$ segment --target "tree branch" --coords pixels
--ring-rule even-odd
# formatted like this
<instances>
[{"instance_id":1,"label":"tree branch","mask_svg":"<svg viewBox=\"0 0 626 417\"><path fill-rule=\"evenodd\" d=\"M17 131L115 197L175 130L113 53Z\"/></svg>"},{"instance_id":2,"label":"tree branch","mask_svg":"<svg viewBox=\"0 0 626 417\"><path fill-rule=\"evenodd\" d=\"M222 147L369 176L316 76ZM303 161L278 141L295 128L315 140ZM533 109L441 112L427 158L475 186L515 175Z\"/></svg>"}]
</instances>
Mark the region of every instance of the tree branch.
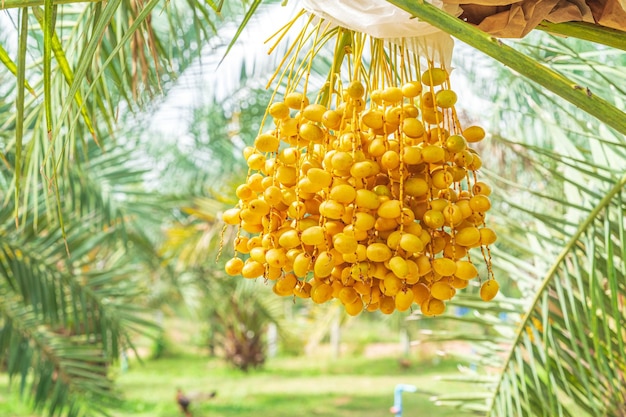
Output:
<instances>
[{"instance_id":1,"label":"tree branch","mask_svg":"<svg viewBox=\"0 0 626 417\"><path fill-rule=\"evenodd\" d=\"M552 23L547 21L543 21L535 28L549 33L571 37L596 43L623 50L626 50L626 32L594 24L583 22Z\"/></svg>"},{"instance_id":2,"label":"tree branch","mask_svg":"<svg viewBox=\"0 0 626 417\"><path fill-rule=\"evenodd\" d=\"M422 0L413 1L407 0L386 0L390 3L406 11L415 17L436 27L488 55L530 80L535 82L573 104L577 107L626 136L626 115L612 104L597 96L585 86L581 86L558 73L540 64L533 59L519 52L505 44L495 37L490 35Z\"/></svg>"}]
</instances>

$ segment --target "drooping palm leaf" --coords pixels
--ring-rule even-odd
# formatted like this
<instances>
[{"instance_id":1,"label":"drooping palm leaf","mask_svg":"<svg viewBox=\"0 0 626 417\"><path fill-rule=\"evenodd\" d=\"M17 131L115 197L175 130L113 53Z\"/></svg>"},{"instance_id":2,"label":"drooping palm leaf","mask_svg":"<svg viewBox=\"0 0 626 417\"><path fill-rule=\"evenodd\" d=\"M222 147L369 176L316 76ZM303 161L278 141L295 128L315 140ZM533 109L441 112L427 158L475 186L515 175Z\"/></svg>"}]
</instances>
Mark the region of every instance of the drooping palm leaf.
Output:
<instances>
[{"instance_id":1,"label":"drooping palm leaf","mask_svg":"<svg viewBox=\"0 0 626 417\"><path fill-rule=\"evenodd\" d=\"M587 216L569 239L561 233L567 220L538 218L539 222L561 237L545 236L512 221L503 227L517 237L527 236L527 248L514 258L501 251L493 251L494 263L502 275L516 281L527 295L522 304L504 297L495 305L485 306L478 302L457 304L471 307L475 312L465 321L489 329L483 338L477 339L462 332L444 337L448 339L474 340L479 369L492 369L498 372L487 378L481 373L466 376L463 380L483 383L485 391L475 395L465 393L461 404L459 396L449 395L436 398L439 403L486 411L490 415L550 416L561 415L620 416L625 393L623 389L626 364L622 354L626 318L624 307L626 292L623 253L625 247L623 218L626 210L621 194L626 186L626 176L621 176L594 207L586 211ZM498 314L507 314L508 318L498 319ZM561 247L561 253L554 254ZM541 278L540 271L546 271Z\"/></svg>"},{"instance_id":2,"label":"drooping palm leaf","mask_svg":"<svg viewBox=\"0 0 626 417\"><path fill-rule=\"evenodd\" d=\"M7 69L12 73L18 77L18 73L17 66L13 61L4 47L0 43L0 60ZM25 87L31 94L35 95L34 91L27 82L25 79Z\"/></svg>"},{"instance_id":3,"label":"drooping palm leaf","mask_svg":"<svg viewBox=\"0 0 626 417\"><path fill-rule=\"evenodd\" d=\"M105 150L114 144L102 141L113 134L120 112L128 112L146 103L164 88L159 82L162 76L172 79L194 59L212 34L209 25L194 26L198 31L181 32L177 23L186 20L190 10L189 6L163 3L155 0L144 4L137 2L91 2L55 5L56 13L52 13L52 2L42 9L23 15L30 25L20 25L30 31L21 44L25 46L29 41L28 49L17 50L13 45L3 45L3 61L9 71L13 68L13 55L25 61L17 66L17 73L24 72L22 79L32 81L34 92L45 99L26 99L23 111L17 114L26 127L23 134L6 144L5 148L10 151L15 148L24 149L14 167L20 168L15 175L14 198L23 199L19 185L26 191L36 189L40 182L55 181L62 176L79 143L83 145L92 138ZM206 18L214 16L210 5L193 1L189 4ZM0 124L6 126L14 122L16 112L2 112ZM49 189L57 202L60 196L56 186ZM19 7L20 3L12 2L1 7ZM48 137L52 119L56 124ZM50 215L50 206L48 201L45 208ZM190 48L190 43L197 42L196 48ZM154 13L161 6L164 13ZM28 203L24 200L21 205L24 209Z\"/></svg>"},{"instance_id":4,"label":"drooping palm leaf","mask_svg":"<svg viewBox=\"0 0 626 417\"><path fill-rule=\"evenodd\" d=\"M167 202L156 194L143 192L143 170L131 164L132 147L119 148L103 154L96 144L90 141L88 147L76 154L85 157L71 166L59 183L65 198L61 205L69 225L65 242L54 217L28 215L17 230L13 221L11 199L0 212L0 233L3 237L0 247L0 290L3 294L0 318L1 339L0 354L9 364L9 372L18 383L24 395L36 408L79 416L105 412L117 397L108 370L117 361L122 349L132 348L131 337L137 332L145 333L156 327L144 318L149 309L138 304L148 296L149 269L158 270L161 263L147 235L150 227L155 228L167 212ZM44 205L44 194L34 193L33 199ZM66 246L72 248L68 256Z\"/></svg>"},{"instance_id":5,"label":"drooping palm leaf","mask_svg":"<svg viewBox=\"0 0 626 417\"><path fill-rule=\"evenodd\" d=\"M494 271L509 287L506 294L487 304L470 298L455 300L457 306L470 308L470 315L445 317L446 326L457 330L428 336L428 340L464 340L472 342L472 354L466 358L475 368L452 380L475 382L477 391L437 396L436 402L494 416L623 415L625 362L622 354L626 316L624 305L626 294L626 277L624 227L626 176L626 141L624 137L552 95L518 79L505 69L492 73L489 83L492 87L483 89L498 108L491 129L496 132L482 150L483 154L504 155L506 160L492 159L491 172L485 172L493 181L497 208L489 220L498 229L500 238L492 253ZM598 88L598 93L620 105L620 96L610 93L621 87L623 74L607 77L603 68L610 69L623 62L624 54L611 50L595 55L593 47L581 42L553 38L545 36L530 37L521 47L537 60L573 76L583 77ZM468 65L464 56L462 68L486 68ZM489 167L490 157L485 157L485 166ZM476 88L481 89L479 77Z\"/></svg>"},{"instance_id":6,"label":"drooping palm leaf","mask_svg":"<svg viewBox=\"0 0 626 417\"><path fill-rule=\"evenodd\" d=\"M111 247L112 232L97 232L91 222L92 218L85 216L67 231L68 244L77 249L68 260L60 231L40 223L49 233L34 231L32 222L25 223L20 234L10 232L12 221L11 211L4 209L3 214L3 239L0 251L0 288L2 292L1 337L0 353L7 361L10 374L18 379L23 394L38 408L65 410L70 416L92 414L115 397L107 369L117 360L121 349L131 345L130 336L133 331L145 329L149 324L142 316L143 311L135 308L133 301L137 296L138 271L122 248ZM77 220L72 216L66 214L68 219Z\"/></svg>"}]
</instances>

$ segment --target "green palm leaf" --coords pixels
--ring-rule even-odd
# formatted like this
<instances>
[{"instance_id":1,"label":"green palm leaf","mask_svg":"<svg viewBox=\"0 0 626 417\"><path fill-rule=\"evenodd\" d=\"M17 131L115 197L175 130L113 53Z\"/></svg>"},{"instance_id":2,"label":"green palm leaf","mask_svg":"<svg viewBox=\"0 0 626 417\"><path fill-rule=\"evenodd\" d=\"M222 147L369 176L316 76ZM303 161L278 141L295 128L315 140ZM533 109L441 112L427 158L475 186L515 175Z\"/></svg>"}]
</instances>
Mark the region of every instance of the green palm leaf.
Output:
<instances>
[{"instance_id":1,"label":"green palm leaf","mask_svg":"<svg viewBox=\"0 0 626 417\"><path fill-rule=\"evenodd\" d=\"M515 412L511 407L506 387L523 385L531 398L544 398L548 400L534 403L520 401L531 413L525 415L576 415L576 407L560 403L559 396L566 396L591 415L617 415L618 408L612 408L611 404L623 404L625 394L617 389L623 382L622 373L626 365L622 356L617 354L623 347L623 329L620 325L626 318L620 310L626 288L618 286L625 276L617 272L623 270L623 262L614 256L614 247L623 248L626 242L616 239L611 230L619 230L618 218L624 218L623 204L616 204L616 198L626 185L625 175L605 195L579 227L549 269L517 330L512 349L502 364L504 368L495 391L497 395L491 408L493 415L510 415ZM535 375L531 383L520 371L529 367ZM531 329L532 338L526 329Z\"/></svg>"},{"instance_id":2,"label":"green palm leaf","mask_svg":"<svg viewBox=\"0 0 626 417\"><path fill-rule=\"evenodd\" d=\"M491 171L485 172L494 183L495 199L501 211L493 214L490 221L499 232L499 242L492 251L494 271L508 294L486 304L469 296L454 301L455 306L470 308L471 314L458 317L452 313L443 320L453 331L423 336L429 340L463 340L471 342L473 352L469 359L477 370L467 369L464 376L449 379L476 383L477 392L434 397L439 404L463 408L492 416L514 415L519 416L621 416L626 395L623 389L626 364L623 356L625 313L626 279L623 193L626 186L626 143L623 136L610 130L581 111L515 77L509 71L497 71L497 88L485 89L501 111L495 114L493 125L499 127L491 142L485 144L482 153L493 157ZM610 93L621 86L622 74L608 79L601 67L611 68L604 56L621 63L624 55L608 49L606 54L592 54L593 48L583 42L550 38L544 35L532 37L521 46L530 56L571 76L585 77L603 96L619 105L620 97ZM463 68L475 68L462 56ZM496 155L504 155L501 166Z\"/></svg>"},{"instance_id":3,"label":"green palm leaf","mask_svg":"<svg viewBox=\"0 0 626 417\"><path fill-rule=\"evenodd\" d=\"M8 53L0 43L0 60L8 70L12 73L17 76L18 72L17 65L13 61ZM25 88L32 94L35 95L34 91L25 79L24 84Z\"/></svg>"},{"instance_id":4,"label":"green palm leaf","mask_svg":"<svg viewBox=\"0 0 626 417\"><path fill-rule=\"evenodd\" d=\"M86 149L81 149L76 155L81 156L58 182L65 197L61 207L69 225L65 243L61 231L53 217L37 217L29 213L18 230L13 223L11 199L0 211L0 290L3 304L0 316L0 355L7 360L12 378L18 381L24 396L38 409L79 416L105 413L117 397L108 369L117 361L122 349L132 348L131 338L136 332L151 333L156 327L144 318L149 310L138 303L148 295L147 268L157 270L161 262L144 230L156 227L167 211L168 206L159 196L143 191L143 170L131 165L132 148L114 150L104 153L91 141ZM39 191L29 202L30 206L45 204L46 197ZM71 248L70 255L66 253L65 244ZM146 205L136 205L139 200L145 201ZM23 356L25 345L29 349Z\"/></svg>"},{"instance_id":5,"label":"green palm leaf","mask_svg":"<svg viewBox=\"0 0 626 417\"><path fill-rule=\"evenodd\" d=\"M210 25L196 25L194 30L180 33L180 23L186 19L191 7L205 19L210 19L214 14L212 5L191 0L188 5L165 5L162 13L154 13L154 8L164 4L156 0L139 7L135 2L122 2L67 4L53 5L50 1L45 8L35 8L33 13L24 13L22 50L17 51L18 65L13 64L8 52L13 49L2 40L2 71L24 72L20 86L28 79L36 80L32 89L44 100L24 99L22 110L0 113L0 126L12 127L17 117L24 128L22 133L6 143L6 150L20 149L20 158L9 163L16 169L12 195L18 208L25 209L29 201L21 192L34 192L40 183L51 181L54 186L50 189L55 201L60 201L57 180L71 163L78 147L85 148L90 137L105 150L115 144L104 139L113 135L119 119L120 111L127 112L149 103L156 93L164 90L159 81L162 76L172 79L192 62L213 32ZM45 205L47 215L51 214L50 200ZM13 2L2 7L16 7L23 4ZM37 17L39 25L26 24ZM44 46L38 51L34 40ZM60 19L55 25L54 20L57 13ZM23 96L24 86L17 91ZM33 212L38 215L39 207ZM28 41L28 55L25 48Z\"/></svg>"},{"instance_id":6,"label":"green palm leaf","mask_svg":"<svg viewBox=\"0 0 626 417\"><path fill-rule=\"evenodd\" d=\"M57 414L64 412L69 416L77 416L95 412L103 412L102 405L110 402L115 396L111 382L106 375L110 360L93 343L77 338L70 340L53 329L45 328L32 310L21 307L15 303L9 303L2 301L3 328L0 332L0 345L2 349L12 353L6 358L9 374L19 379L21 393L32 400L34 408L38 410L47 409ZM29 377L31 367L35 370L33 379Z\"/></svg>"},{"instance_id":7,"label":"green palm leaf","mask_svg":"<svg viewBox=\"0 0 626 417\"><path fill-rule=\"evenodd\" d=\"M19 379L23 395L31 400L35 408L64 410L69 415L85 415L98 411L116 397L107 369L117 360L121 348L130 345L131 332L139 330L145 331L150 325L131 301L137 297L137 269L129 266L129 257L106 249L110 234L94 232L87 217L81 226L68 228L67 243L77 249L68 260L60 232L40 223L50 234L40 234L32 229L32 223L22 225L24 229L20 235L6 233L0 248L0 274L1 308L0 353L7 361L10 375ZM90 270L97 264L101 267L97 270Z\"/></svg>"}]
</instances>

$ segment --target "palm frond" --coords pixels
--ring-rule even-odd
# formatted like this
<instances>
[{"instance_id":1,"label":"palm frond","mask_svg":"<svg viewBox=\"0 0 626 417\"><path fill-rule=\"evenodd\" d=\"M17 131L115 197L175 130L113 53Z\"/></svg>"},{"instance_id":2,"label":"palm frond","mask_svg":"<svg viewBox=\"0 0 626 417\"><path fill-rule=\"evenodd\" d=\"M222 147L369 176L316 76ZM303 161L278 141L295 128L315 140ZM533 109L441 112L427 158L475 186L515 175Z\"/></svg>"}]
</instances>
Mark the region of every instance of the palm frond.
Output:
<instances>
[{"instance_id":1,"label":"palm frond","mask_svg":"<svg viewBox=\"0 0 626 417\"><path fill-rule=\"evenodd\" d=\"M483 154L493 155L491 170L484 172L494 184L496 209L489 222L498 230L500 239L491 252L495 275L503 278L504 295L487 304L471 298L460 298L453 303L463 310L453 310L444 320L449 331L423 335L423 340L463 340L471 342L472 352L462 360L473 365L464 368L464 375L450 379L475 383L476 392L437 396L435 402L493 416L515 415L520 416L622 416L625 393L623 389L626 364L621 354L624 342L626 279L624 222L626 177L624 173L626 144L624 136L613 131L580 110L520 79L508 71L493 71L489 83L499 87L484 89L500 111L493 121L494 134L491 143L484 144ZM608 49L606 54L595 53L592 47L579 41L556 39L542 34L517 45L544 65L555 67L572 77L586 77L600 95L620 106L620 96L610 94L620 88L622 75L607 77L604 69L614 68L611 62L621 62L623 54ZM464 55L462 68L486 68L470 66ZM470 314L454 316L469 309Z\"/></svg>"},{"instance_id":2,"label":"palm frond","mask_svg":"<svg viewBox=\"0 0 626 417\"><path fill-rule=\"evenodd\" d=\"M230 43L226 49L224 56L222 60L223 62L224 57L228 54L232 47L236 42L243 30L254 15L259 6L262 2L262 0L254 0L251 4L247 9L242 22L239 26Z\"/></svg>"},{"instance_id":3,"label":"palm frond","mask_svg":"<svg viewBox=\"0 0 626 417\"><path fill-rule=\"evenodd\" d=\"M12 73L18 77L18 68L15 62L13 61L8 53L0 43L0 62ZM34 91L27 82L28 81L24 80L24 86L31 94L35 95Z\"/></svg>"},{"instance_id":4,"label":"palm frond","mask_svg":"<svg viewBox=\"0 0 626 417\"><path fill-rule=\"evenodd\" d=\"M63 175L74 159L78 148L85 149L91 140L105 150L116 144L111 139L115 131L120 112L131 112L139 106L143 106L169 86L160 85L160 78L173 79L195 59L213 33L208 25L195 26L196 30L182 33L178 24L188 18L193 6L193 13L202 13L207 18L214 16L212 7L204 3L193 1L188 5L168 4L156 0L141 4L137 2L78 3L58 5L37 8L31 13L23 12L24 27L20 51L3 44L2 62L6 72L24 73L17 85L30 82L35 93L44 99L26 98L23 102L23 111L1 113L0 126L11 129L17 118L24 127L22 134L8 140L3 148L7 151L21 150L17 162L11 158L10 165L15 171L12 188L12 198L26 201L21 204L23 210L28 203L22 192L33 192L41 182L56 184L51 190L55 200L60 201L57 178ZM48 215L54 210L48 201L45 207ZM154 13L160 4L164 13ZM16 89L22 96L25 87Z\"/></svg>"},{"instance_id":5,"label":"palm frond","mask_svg":"<svg viewBox=\"0 0 626 417\"><path fill-rule=\"evenodd\" d=\"M117 361L122 349L132 348L131 338L136 332L151 333L156 328L146 317L150 307L140 307L139 301L148 296L150 276L146 270L160 271L161 262L148 235L151 229L157 228L168 207L158 195L145 193L143 186L144 170L130 164L133 151L127 146L104 153L91 142L86 149L79 149L77 161L58 182L65 197L61 204L68 226L65 240L54 216L38 217L30 212L18 229L14 226L12 200L0 210L0 232L3 238L0 248L0 289L3 293L4 310L0 317L6 341L0 348L0 355L12 363L11 375L20 381L24 395L36 408L71 415L89 415L105 413L117 396L108 369ZM47 202L41 190L35 190L28 202L29 207ZM26 343L30 353L22 358L20 344ZM146 201L146 205L137 205L138 200ZM153 209L160 205L160 213Z\"/></svg>"},{"instance_id":6,"label":"palm frond","mask_svg":"<svg viewBox=\"0 0 626 417\"><path fill-rule=\"evenodd\" d=\"M110 361L93 343L83 338L70 339L57 334L49 328L45 328L33 310L10 301L10 294L4 293L0 305L2 313L2 327L0 331L0 349L9 354L5 357L10 376L19 379L20 394L30 399L36 410L48 409L55 414L65 412L67 416L78 416L93 412L102 412L102 404L110 401L115 397L112 385L107 376L107 368ZM31 378L31 368L35 369Z\"/></svg>"},{"instance_id":7,"label":"palm frond","mask_svg":"<svg viewBox=\"0 0 626 417\"><path fill-rule=\"evenodd\" d=\"M133 301L138 295L138 269L131 266L131 261L123 247L112 251L110 247L111 233L95 232L88 216L82 217L81 225L68 228L67 241L75 250L68 259L60 231L40 222L45 233L34 230L32 222L23 225L20 233L7 233L12 221L9 209L3 212L4 238L0 248L0 290L2 294L2 343L0 354L9 362L9 373L20 378L23 394L30 399L35 407L50 410L63 410L70 415L84 415L101 411L115 396L107 369L119 356L122 349L131 345L131 333L138 331L144 332L152 326L144 317L145 309L137 309ZM27 382L32 386L25 390Z\"/></svg>"}]
</instances>

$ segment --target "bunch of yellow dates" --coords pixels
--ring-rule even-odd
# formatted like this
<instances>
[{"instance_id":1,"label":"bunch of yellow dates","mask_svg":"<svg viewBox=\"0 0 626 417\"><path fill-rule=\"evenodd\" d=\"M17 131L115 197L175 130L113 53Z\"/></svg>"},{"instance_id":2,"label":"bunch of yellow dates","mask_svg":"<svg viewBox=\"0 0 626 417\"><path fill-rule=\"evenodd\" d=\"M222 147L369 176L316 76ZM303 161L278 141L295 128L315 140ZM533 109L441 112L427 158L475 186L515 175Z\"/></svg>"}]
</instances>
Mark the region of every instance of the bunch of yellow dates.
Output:
<instances>
[{"instance_id":1,"label":"bunch of yellow dates","mask_svg":"<svg viewBox=\"0 0 626 417\"><path fill-rule=\"evenodd\" d=\"M446 69L429 67L419 79L367 91L361 81L351 81L341 92L335 106L310 103L303 93L291 92L268 107L276 128L258 135L253 146L243 150L250 172L246 182L237 188L238 206L223 212L224 223L240 228L234 243L235 256L225 264L227 274L249 278L263 277L272 282L276 295L309 298L317 304L338 298L350 315L357 315L364 309L389 314L395 310L404 311L416 304L427 317L444 313L445 303L479 274L469 250L478 247L488 268L479 292L486 302L497 294L499 287L491 271L489 245L496 241L496 233L485 225L485 214L490 208L491 186L476 180L476 172L482 165L481 157L469 145L484 139L485 131L476 125L462 130L454 108L458 96L450 88Z\"/></svg>"}]
</instances>

